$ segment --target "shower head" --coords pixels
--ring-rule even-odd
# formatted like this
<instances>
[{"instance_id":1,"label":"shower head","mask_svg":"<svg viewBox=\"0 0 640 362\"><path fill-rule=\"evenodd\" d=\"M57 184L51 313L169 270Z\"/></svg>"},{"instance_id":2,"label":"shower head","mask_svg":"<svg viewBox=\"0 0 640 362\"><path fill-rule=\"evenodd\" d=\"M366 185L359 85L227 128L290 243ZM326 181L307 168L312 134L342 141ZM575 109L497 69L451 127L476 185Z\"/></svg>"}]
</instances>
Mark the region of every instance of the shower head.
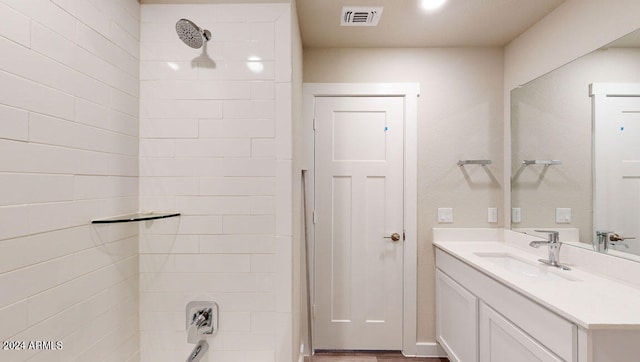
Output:
<instances>
[{"instance_id":1,"label":"shower head","mask_svg":"<svg viewBox=\"0 0 640 362\"><path fill-rule=\"evenodd\" d=\"M204 41L209 41L211 37L211 34L209 30L204 30L200 28L193 22L187 19L180 19L176 24L176 31L180 39L187 45L193 48L197 49L203 46Z\"/></svg>"}]
</instances>

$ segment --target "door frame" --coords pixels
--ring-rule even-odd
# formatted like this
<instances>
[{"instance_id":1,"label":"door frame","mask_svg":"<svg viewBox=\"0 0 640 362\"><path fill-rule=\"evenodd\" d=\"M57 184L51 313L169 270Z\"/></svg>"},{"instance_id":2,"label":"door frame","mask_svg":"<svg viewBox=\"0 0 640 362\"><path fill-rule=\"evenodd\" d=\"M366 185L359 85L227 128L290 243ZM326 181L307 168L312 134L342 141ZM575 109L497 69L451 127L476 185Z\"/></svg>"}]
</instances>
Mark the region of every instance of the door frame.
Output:
<instances>
[{"instance_id":1,"label":"door frame","mask_svg":"<svg viewBox=\"0 0 640 362\"><path fill-rule=\"evenodd\" d=\"M404 230L406 238L403 245L403 320L402 353L406 356L417 356L417 195L417 98L420 92L419 83L303 83L303 146L302 169L306 169L309 174L308 184L310 190L315 190L314 157L314 129L315 99L319 97L362 96L392 96L404 98L404 153L403 157L404 167ZM313 222L309 223L311 248L310 253L315 247L315 232ZM308 204L308 220L313 220L312 212L315 208L314 197L310 197ZM315 284L312 277L311 297L314 301L314 290ZM315 271L315 265L311 265L310 270ZM315 263L313 254L311 259Z\"/></svg>"}]
</instances>

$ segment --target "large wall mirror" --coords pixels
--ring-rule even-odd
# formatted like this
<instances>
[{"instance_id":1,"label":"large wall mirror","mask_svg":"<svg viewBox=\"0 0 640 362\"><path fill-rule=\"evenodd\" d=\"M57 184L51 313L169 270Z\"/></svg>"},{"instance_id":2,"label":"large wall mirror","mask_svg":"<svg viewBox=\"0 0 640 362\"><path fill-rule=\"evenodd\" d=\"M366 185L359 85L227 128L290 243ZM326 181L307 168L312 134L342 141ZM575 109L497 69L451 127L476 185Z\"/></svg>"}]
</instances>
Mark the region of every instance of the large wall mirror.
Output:
<instances>
[{"instance_id":1,"label":"large wall mirror","mask_svg":"<svg viewBox=\"0 0 640 362\"><path fill-rule=\"evenodd\" d=\"M513 90L511 94L511 172L512 230L535 234L536 229L551 229L560 231L560 239L565 243L640 261L640 29L606 46Z\"/></svg>"}]
</instances>

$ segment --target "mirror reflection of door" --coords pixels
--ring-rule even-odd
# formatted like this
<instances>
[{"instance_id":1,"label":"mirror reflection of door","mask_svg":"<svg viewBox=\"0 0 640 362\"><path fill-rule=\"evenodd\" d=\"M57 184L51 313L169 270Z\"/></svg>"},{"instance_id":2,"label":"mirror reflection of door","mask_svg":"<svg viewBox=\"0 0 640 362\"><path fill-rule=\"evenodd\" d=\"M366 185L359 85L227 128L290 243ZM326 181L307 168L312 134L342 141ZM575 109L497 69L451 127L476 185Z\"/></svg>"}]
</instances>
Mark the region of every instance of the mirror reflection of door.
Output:
<instances>
[{"instance_id":1,"label":"mirror reflection of door","mask_svg":"<svg viewBox=\"0 0 640 362\"><path fill-rule=\"evenodd\" d=\"M594 187L595 191L594 208L594 222L595 232L610 232L606 237L609 250L613 250L640 255L640 216L640 84L634 83L625 84L617 83L595 83L590 86L593 105L594 139ZM610 237L615 232L619 237ZM605 245L600 245L602 251Z\"/></svg>"}]
</instances>

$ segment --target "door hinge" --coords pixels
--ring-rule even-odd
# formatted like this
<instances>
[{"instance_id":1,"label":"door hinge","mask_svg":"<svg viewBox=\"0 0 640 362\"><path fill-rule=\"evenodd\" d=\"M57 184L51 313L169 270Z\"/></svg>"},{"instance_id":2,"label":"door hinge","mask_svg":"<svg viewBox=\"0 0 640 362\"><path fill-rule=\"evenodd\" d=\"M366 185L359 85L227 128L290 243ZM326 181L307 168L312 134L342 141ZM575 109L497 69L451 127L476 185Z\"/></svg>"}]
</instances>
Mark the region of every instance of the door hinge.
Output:
<instances>
[{"instance_id":1,"label":"door hinge","mask_svg":"<svg viewBox=\"0 0 640 362\"><path fill-rule=\"evenodd\" d=\"M316 306L315 304L311 306L311 315L312 319L315 319L316 313Z\"/></svg>"},{"instance_id":2,"label":"door hinge","mask_svg":"<svg viewBox=\"0 0 640 362\"><path fill-rule=\"evenodd\" d=\"M316 119L314 116L313 120L312 125L314 132L316 129Z\"/></svg>"},{"instance_id":3,"label":"door hinge","mask_svg":"<svg viewBox=\"0 0 640 362\"><path fill-rule=\"evenodd\" d=\"M317 223L317 215L315 211L313 211L312 216L312 223L315 224Z\"/></svg>"},{"instance_id":4,"label":"door hinge","mask_svg":"<svg viewBox=\"0 0 640 362\"><path fill-rule=\"evenodd\" d=\"M404 230L403 229L403 233L402 236L404 242L406 239L406 234Z\"/></svg>"}]
</instances>

